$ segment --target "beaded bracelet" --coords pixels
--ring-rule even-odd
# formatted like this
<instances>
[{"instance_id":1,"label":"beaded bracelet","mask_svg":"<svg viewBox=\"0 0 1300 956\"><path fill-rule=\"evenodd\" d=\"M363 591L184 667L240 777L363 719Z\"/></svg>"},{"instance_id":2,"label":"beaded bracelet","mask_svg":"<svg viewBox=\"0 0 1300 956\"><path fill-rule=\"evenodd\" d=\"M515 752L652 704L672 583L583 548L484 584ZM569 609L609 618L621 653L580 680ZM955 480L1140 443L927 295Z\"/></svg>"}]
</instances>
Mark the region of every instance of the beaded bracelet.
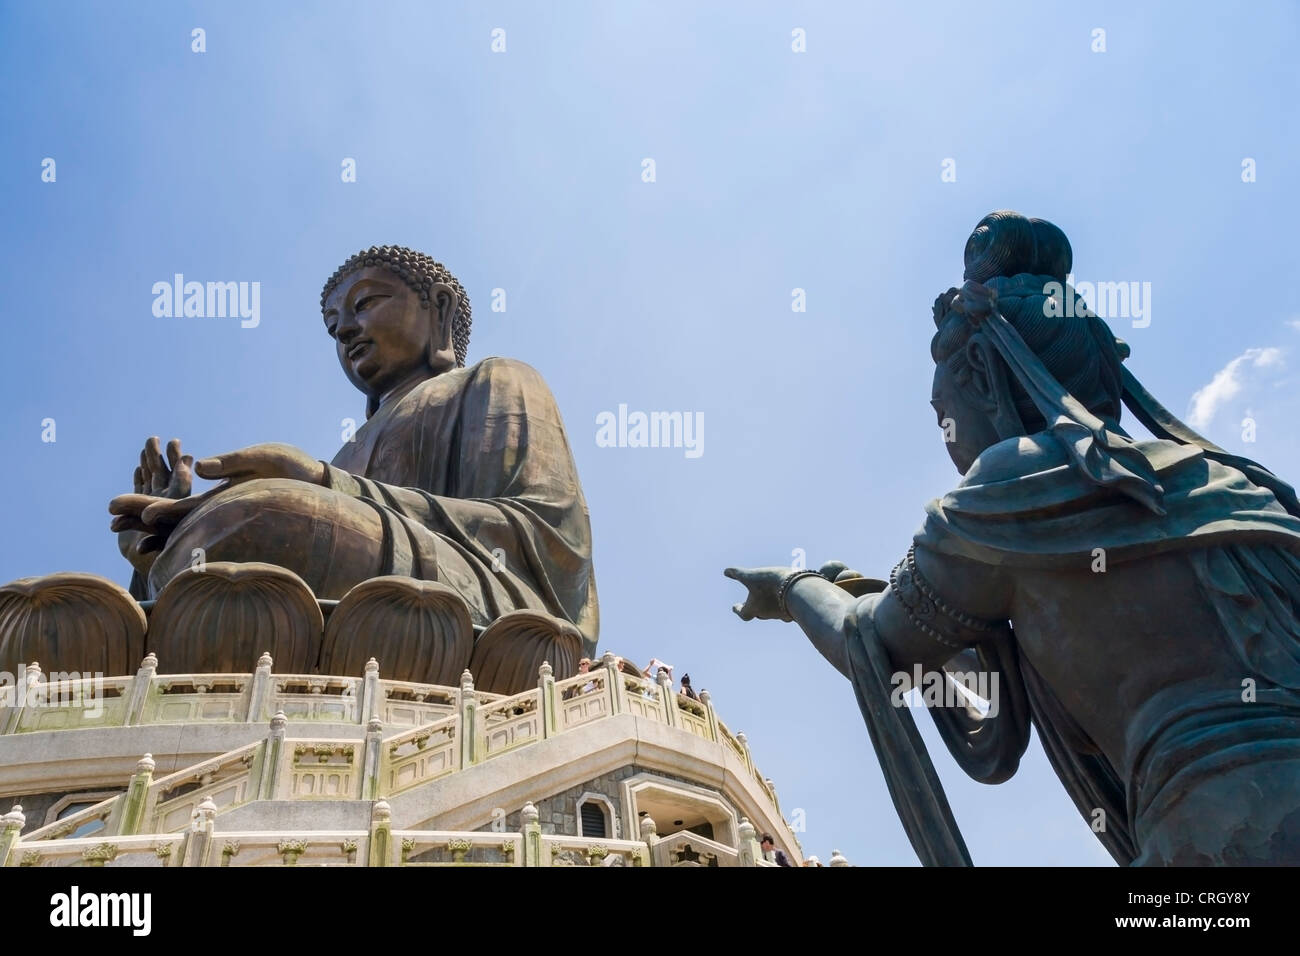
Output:
<instances>
[{"instance_id":1,"label":"beaded bracelet","mask_svg":"<svg viewBox=\"0 0 1300 956\"><path fill-rule=\"evenodd\" d=\"M778 606L783 616L788 619L792 619L786 603L789 591L795 582L802 577L811 576L826 579L817 571L806 569L800 569L788 574L783 580L778 593Z\"/></svg>"}]
</instances>

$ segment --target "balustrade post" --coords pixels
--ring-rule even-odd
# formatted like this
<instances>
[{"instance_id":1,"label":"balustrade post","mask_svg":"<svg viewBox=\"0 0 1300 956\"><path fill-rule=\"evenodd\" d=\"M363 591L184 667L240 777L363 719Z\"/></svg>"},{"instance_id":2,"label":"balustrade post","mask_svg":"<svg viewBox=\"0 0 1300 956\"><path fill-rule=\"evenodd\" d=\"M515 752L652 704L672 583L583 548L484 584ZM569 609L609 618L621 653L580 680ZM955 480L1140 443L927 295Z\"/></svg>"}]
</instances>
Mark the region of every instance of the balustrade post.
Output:
<instances>
[{"instance_id":1,"label":"balustrade post","mask_svg":"<svg viewBox=\"0 0 1300 956\"><path fill-rule=\"evenodd\" d=\"M556 690L552 666L547 662L543 662L539 669L539 705L541 709L542 725L542 735L544 739L555 736L558 731Z\"/></svg>"},{"instance_id":2,"label":"balustrade post","mask_svg":"<svg viewBox=\"0 0 1300 956\"><path fill-rule=\"evenodd\" d=\"M527 802L521 810L522 831L523 839L523 865L527 867L548 866L550 861L543 858L541 826L539 820L539 812L532 802Z\"/></svg>"},{"instance_id":3,"label":"balustrade post","mask_svg":"<svg viewBox=\"0 0 1300 956\"><path fill-rule=\"evenodd\" d=\"M200 803L193 814L189 828L182 843L181 856L181 865L189 867L203 867L209 865L209 858L215 827L215 818L217 807L211 797L207 796Z\"/></svg>"},{"instance_id":4,"label":"balustrade post","mask_svg":"<svg viewBox=\"0 0 1300 956\"><path fill-rule=\"evenodd\" d=\"M381 762L383 742L383 723L377 716L373 716L368 723L363 758L361 789L360 798L364 800L375 800L379 794L381 771Z\"/></svg>"},{"instance_id":5,"label":"balustrade post","mask_svg":"<svg viewBox=\"0 0 1300 956\"><path fill-rule=\"evenodd\" d=\"M385 800L380 799L373 804L371 818L368 845L367 865L371 867L392 867L391 805Z\"/></svg>"},{"instance_id":6,"label":"balustrade post","mask_svg":"<svg viewBox=\"0 0 1300 956\"><path fill-rule=\"evenodd\" d=\"M123 718L124 726L136 726L142 721L147 703L151 696L158 666L158 660L155 654L151 652L145 656L129 686L127 704Z\"/></svg>"},{"instance_id":7,"label":"balustrade post","mask_svg":"<svg viewBox=\"0 0 1300 956\"><path fill-rule=\"evenodd\" d=\"M260 799L268 800L275 799L285 750L284 744L287 728L287 719L283 711L277 711L270 723L270 731L261 749L261 763L259 768L257 792Z\"/></svg>"},{"instance_id":8,"label":"balustrade post","mask_svg":"<svg viewBox=\"0 0 1300 956\"><path fill-rule=\"evenodd\" d=\"M21 833L26 821L20 805L14 804L10 812L0 817L0 868L5 867L14 846L19 842Z\"/></svg>"},{"instance_id":9,"label":"balustrade post","mask_svg":"<svg viewBox=\"0 0 1300 956\"><path fill-rule=\"evenodd\" d=\"M747 737L744 732L737 732L735 736L736 741L740 744L744 754L744 763L752 776L754 773L754 767L751 753L748 744Z\"/></svg>"},{"instance_id":10,"label":"balustrade post","mask_svg":"<svg viewBox=\"0 0 1300 956\"><path fill-rule=\"evenodd\" d=\"M365 665L360 706L357 711L356 722L361 723L368 719L366 715L375 716L379 714L382 701L382 688L380 684L379 667L377 660L372 656Z\"/></svg>"},{"instance_id":11,"label":"balustrade post","mask_svg":"<svg viewBox=\"0 0 1300 956\"><path fill-rule=\"evenodd\" d=\"M737 830L740 867L758 867L758 861L763 859L763 853L755 827L747 818L741 818Z\"/></svg>"},{"instance_id":12,"label":"balustrade post","mask_svg":"<svg viewBox=\"0 0 1300 956\"><path fill-rule=\"evenodd\" d=\"M153 773L156 766L151 754L146 753L137 763L135 772L130 779L126 794L118 801L110 818L106 829L109 834L132 835L138 833L144 818Z\"/></svg>"},{"instance_id":13,"label":"balustrade post","mask_svg":"<svg viewBox=\"0 0 1300 956\"><path fill-rule=\"evenodd\" d=\"M668 725L675 727L679 726L677 701L675 693L672 688L672 678L666 669L661 667L657 672L656 679L660 689L661 698L664 706L665 720Z\"/></svg>"},{"instance_id":14,"label":"balustrade post","mask_svg":"<svg viewBox=\"0 0 1300 956\"><path fill-rule=\"evenodd\" d=\"M646 850L642 851L645 855L648 865L652 866L657 864L656 846L660 840L657 831L657 825L654 819L648 815L641 818L639 827L641 839L646 845Z\"/></svg>"},{"instance_id":15,"label":"balustrade post","mask_svg":"<svg viewBox=\"0 0 1300 956\"><path fill-rule=\"evenodd\" d=\"M717 716L711 701L711 696L707 690L702 690L699 695L699 700L705 710L707 725L710 739L715 742L721 742L722 738L719 729Z\"/></svg>"},{"instance_id":16,"label":"balustrade post","mask_svg":"<svg viewBox=\"0 0 1300 956\"><path fill-rule=\"evenodd\" d=\"M0 734L7 734L17 727L17 719L21 712L21 687L18 682L19 678L15 678L15 683L11 686L0 687Z\"/></svg>"},{"instance_id":17,"label":"balustrade post","mask_svg":"<svg viewBox=\"0 0 1300 956\"><path fill-rule=\"evenodd\" d=\"M8 712L6 724L3 731L7 734L16 733L21 722L34 685L41 683L43 675L39 663L33 662L26 667L25 674L17 679L23 682L13 689L14 699L13 707Z\"/></svg>"},{"instance_id":18,"label":"balustrade post","mask_svg":"<svg viewBox=\"0 0 1300 956\"><path fill-rule=\"evenodd\" d=\"M258 658L252 680L245 717L247 722L256 723L266 719L266 711L269 705L274 691L273 678L273 660L269 652L265 652Z\"/></svg>"},{"instance_id":19,"label":"balustrade post","mask_svg":"<svg viewBox=\"0 0 1300 956\"><path fill-rule=\"evenodd\" d=\"M467 668L463 673L461 678L458 703L460 719L459 735L461 768L465 769L479 761L479 749L478 704L471 673Z\"/></svg>"},{"instance_id":20,"label":"balustrade post","mask_svg":"<svg viewBox=\"0 0 1300 956\"><path fill-rule=\"evenodd\" d=\"M779 802L775 786L771 778L763 777L763 783L768 795L778 813L784 819Z\"/></svg>"},{"instance_id":21,"label":"balustrade post","mask_svg":"<svg viewBox=\"0 0 1300 956\"><path fill-rule=\"evenodd\" d=\"M608 689L610 694L610 710L612 716L626 711L625 696L625 691L622 674L617 665L617 659L613 653L608 651L601 657L601 664L606 668Z\"/></svg>"}]
</instances>

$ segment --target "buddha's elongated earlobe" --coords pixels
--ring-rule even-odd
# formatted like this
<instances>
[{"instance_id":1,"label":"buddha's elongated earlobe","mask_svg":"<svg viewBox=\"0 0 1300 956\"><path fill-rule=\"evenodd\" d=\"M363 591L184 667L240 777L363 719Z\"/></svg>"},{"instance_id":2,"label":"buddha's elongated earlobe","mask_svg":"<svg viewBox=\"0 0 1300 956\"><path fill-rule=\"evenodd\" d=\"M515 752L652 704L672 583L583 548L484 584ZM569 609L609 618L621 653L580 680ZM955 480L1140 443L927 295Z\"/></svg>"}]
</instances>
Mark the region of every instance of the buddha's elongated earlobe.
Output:
<instances>
[{"instance_id":1,"label":"buddha's elongated earlobe","mask_svg":"<svg viewBox=\"0 0 1300 956\"><path fill-rule=\"evenodd\" d=\"M457 366L457 358L454 347L454 332L459 301L456 291L446 283L434 283L428 290L428 298L420 304L429 311L430 333L427 357L428 366L437 374Z\"/></svg>"}]
</instances>

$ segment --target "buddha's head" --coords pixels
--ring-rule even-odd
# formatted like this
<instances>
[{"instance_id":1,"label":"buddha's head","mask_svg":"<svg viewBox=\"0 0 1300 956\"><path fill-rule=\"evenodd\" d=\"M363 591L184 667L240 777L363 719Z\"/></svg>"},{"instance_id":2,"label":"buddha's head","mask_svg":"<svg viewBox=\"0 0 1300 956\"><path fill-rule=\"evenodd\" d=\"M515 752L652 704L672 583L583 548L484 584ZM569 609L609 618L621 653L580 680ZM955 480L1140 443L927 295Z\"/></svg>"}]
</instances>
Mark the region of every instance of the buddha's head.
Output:
<instances>
[{"instance_id":1,"label":"buddha's head","mask_svg":"<svg viewBox=\"0 0 1300 956\"><path fill-rule=\"evenodd\" d=\"M996 297L997 308L1062 387L1106 423L1118 429L1122 391L1121 354L1114 335L1102 320L1090 312L1065 281L1072 264L1072 252L1066 235L1052 223L1004 211L985 216L968 239L965 250L965 280L982 285ZM930 346L936 366L931 399L951 458L963 474L985 449L1005 439L1039 432L1049 425L986 334L967 318L958 289L952 289L937 298L933 311L937 331ZM1073 309L1064 309L1061 296L1074 296Z\"/></svg>"},{"instance_id":2,"label":"buddha's head","mask_svg":"<svg viewBox=\"0 0 1300 956\"><path fill-rule=\"evenodd\" d=\"M381 246L362 251L348 259L326 282L320 300L326 330L335 340L338 359L349 380L368 397L368 413L373 413L382 398L398 387L413 380L432 377L465 364L471 321L470 303L459 281L441 264L419 252L396 246Z\"/></svg>"}]
</instances>

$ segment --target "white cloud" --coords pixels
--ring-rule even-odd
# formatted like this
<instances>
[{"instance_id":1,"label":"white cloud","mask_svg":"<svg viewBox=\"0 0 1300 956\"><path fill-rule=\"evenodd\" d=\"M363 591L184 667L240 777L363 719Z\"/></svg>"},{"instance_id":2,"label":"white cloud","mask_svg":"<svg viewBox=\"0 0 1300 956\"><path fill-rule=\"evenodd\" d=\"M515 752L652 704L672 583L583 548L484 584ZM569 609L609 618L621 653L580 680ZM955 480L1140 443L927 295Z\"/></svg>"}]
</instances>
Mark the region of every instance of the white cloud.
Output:
<instances>
[{"instance_id":1,"label":"white cloud","mask_svg":"<svg viewBox=\"0 0 1300 956\"><path fill-rule=\"evenodd\" d=\"M1278 367L1282 365L1282 349L1275 347L1249 349L1241 355L1233 359L1213 377L1210 383L1195 392L1191 398L1188 424L1194 428L1204 428L1209 425L1221 407L1240 393L1251 370Z\"/></svg>"},{"instance_id":2,"label":"white cloud","mask_svg":"<svg viewBox=\"0 0 1300 956\"><path fill-rule=\"evenodd\" d=\"M1296 330L1300 332L1300 318L1296 318L1287 320L1287 325Z\"/></svg>"}]
</instances>

